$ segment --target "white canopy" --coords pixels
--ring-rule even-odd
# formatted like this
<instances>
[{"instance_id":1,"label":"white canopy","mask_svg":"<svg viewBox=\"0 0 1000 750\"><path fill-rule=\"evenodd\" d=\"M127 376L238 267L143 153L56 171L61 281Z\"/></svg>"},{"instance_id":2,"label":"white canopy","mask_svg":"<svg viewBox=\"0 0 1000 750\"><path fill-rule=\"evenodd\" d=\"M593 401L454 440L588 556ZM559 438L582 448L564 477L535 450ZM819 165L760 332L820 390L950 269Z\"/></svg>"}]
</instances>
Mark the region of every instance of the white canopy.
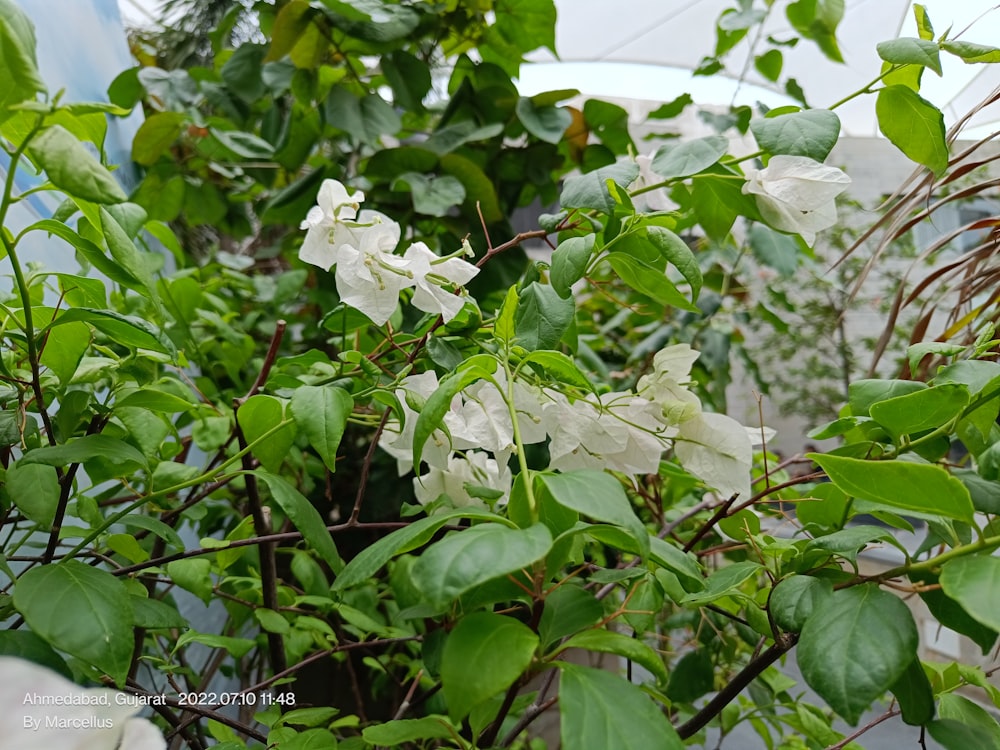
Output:
<instances>
[{"instance_id":1,"label":"white canopy","mask_svg":"<svg viewBox=\"0 0 1000 750\"><path fill-rule=\"evenodd\" d=\"M786 62L778 85L765 79L752 66L751 45L770 36L784 40L796 35L784 12L791 0L775 0L759 38L754 30L725 57L726 69L710 77L691 77L691 72L715 47L715 21L724 9L736 6L735 0L556 0L558 61L547 50L533 55L533 63L522 67L521 90L525 95L551 89L575 88L588 95L668 101L688 91L699 104L752 103L759 100L772 107L793 102L783 92L787 76L796 78L812 106L828 106L867 84L879 74L881 63L874 46L882 40L917 35L911 0L845 0L846 10L836 35L846 64L837 64L824 57L813 42L803 39L795 48L781 47ZM925 70L921 94L944 111L949 126L1000 85L1000 65L970 65L943 53L944 78ZM1000 12L994 0L922 0L937 36L951 28L948 37L1000 47ZM869 136L877 134L873 95L855 99L837 109L846 135ZM991 132L990 122L1000 128L1000 106L995 105L974 120L979 136ZM758 46L757 55L768 47Z\"/></svg>"}]
</instances>

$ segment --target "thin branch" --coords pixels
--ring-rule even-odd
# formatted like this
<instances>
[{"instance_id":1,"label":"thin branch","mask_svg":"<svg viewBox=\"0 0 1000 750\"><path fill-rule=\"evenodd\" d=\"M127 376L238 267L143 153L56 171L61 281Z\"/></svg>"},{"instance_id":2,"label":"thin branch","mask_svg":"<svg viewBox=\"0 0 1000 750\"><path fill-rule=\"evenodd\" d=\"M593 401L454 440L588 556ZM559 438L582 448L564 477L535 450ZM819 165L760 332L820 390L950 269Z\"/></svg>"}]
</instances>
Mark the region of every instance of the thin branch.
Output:
<instances>
[{"instance_id":1,"label":"thin branch","mask_svg":"<svg viewBox=\"0 0 1000 750\"><path fill-rule=\"evenodd\" d=\"M899 714L900 709L889 709L889 710L835 744L829 746L824 750L841 750L863 734L879 724Z\"/></svg>"}]
</instances>

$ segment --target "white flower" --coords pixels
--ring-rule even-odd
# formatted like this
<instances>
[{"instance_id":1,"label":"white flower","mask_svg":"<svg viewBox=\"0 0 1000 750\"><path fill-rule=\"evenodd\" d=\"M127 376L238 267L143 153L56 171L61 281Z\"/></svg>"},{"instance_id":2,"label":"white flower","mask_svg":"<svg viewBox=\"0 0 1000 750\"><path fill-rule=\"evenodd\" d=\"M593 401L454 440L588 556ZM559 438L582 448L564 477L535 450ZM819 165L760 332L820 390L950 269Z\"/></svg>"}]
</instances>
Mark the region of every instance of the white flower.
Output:
<instances>
[{"instance_id":1,"label":"white flower","mask_svg":"<svg viewBox=\"0 0 1000 750\"><path fill-rule=\"evenodd\" d=\"M407 392L411 393L411 398L417 406L431 396L439 385L437 376L433 371L406 377L395 392L404 413L404 422L402 427L398 419L388 421L379 440L379 446L397 460L397 469L400 477L412 470L413 443L415 427L419 414L408 403ZM445 468L451 448L447 435L439 428L431 434L423 448L422 460L432 467ZM452 402L452 411L457 410L461 403L457 395Z\"/></svg>"},{"instance_id":2,"label":"white flower","mask_svg":"<svg viewBox=\"0 0 1000 750\"><path fill-rule=\"evenodd\" d=\"M640 377L637 386L637 391L642 397L658 404L661 410L661 419L667 424L676 425L694 417L701 412L701 404L697 396L689 391L685 384L689 380L691 367L700 355L687 344L679 344L665 348L656 354L653 361L654 372Z\"/></svg>"},{"instance_id":3,"label":"white flower","mask_svg":"<svg viewBox=\"0 0 1000 750\"><path fill-rule=\"evenodd\" d=\"M670 200L668 193L663 187L639 195L633 198L633 203L638 206L644 205L650 211L668 211L676 208L676 203ZM664 182L663 178L656 174L652 169L653 155L638 155L634 158L640 169L638 178L630 185L631 191Z\"/></svg>"},{"instance_id":4,"label":"white flower","mask_svg":"<svg viewBox=\"0 0 1000 750\"><path fill-rule=\"evenodd\" d=\"M850 185L851 178L839 169L821 164L807 157L799 156L778 155L771 158L766 168L758 171L749 170L747 182L742 187L744 194L753 194L763 219L772 227L787 232L800 234L809 245L814 244L816 233L836 224L837 214L834 199Z\"/></svg>"},{"instance_id":5,"label":"white flower","mask_svg":"<svg viewBox=\"0 0 1000 750\"><path fill-rule=\"evenodd\" d=\"M482 451L470 451L462 455L451 455L448 460L447 469L431 468L428 474L413 479L415 496L420 504L427 505L443 494L450 498L455 507L480 506L484 505L483 500L469 493L471 488L482 488L500 494L495 502L507 503L512 481L510 469Z\"/></svg>"},{"instance_id":6,"label":"white flower","mask_svg":"<svg viewBox=\"0 0 1000 750\"><path fill-rule=\"evenodd\" d=\"M409 247L403 257L414 274L415 291L412 300L413 305L424 312L441 314L446 324L457 315L464 305L464 299L444 287L449 285L462 286L474 277L480 270L473 265L456 257L444 259L434 254L425 243L417 242Z\"/></svg>"},{"instance_id":7,"label":"white flower","mask_svg":"<svg viewBox=\"0 0 1000 750\"><path fill-rule=\"evenodd\" d=\"M355 219L359 205L364 199L364 193L357 191L349 194L342 183L332 179L325 179L322 184L317 199L317 205L310 209L300 228L309 230L298 255L303 261L327 270L336 262L336 248L344 241L350 239L339 236L344 232L345 224ZM339 237L337 242L332 241L335 234Z\"/></svg>"},{"instance_id":8,"label":"white flower","mask_svg":"<svg viewBox=\"0 0 1000 750\"><path fill-rule=\"evenodd\" d=\"M750 499L750 472L752 464L752 445L747 429L737 421L727 416L714 413L703 413L680 424L675 445L675 453L683 468L726 497L736 494L743 500Z\"/></svg>"},{"instance_id":9,"label":"white flower","mask_svg":"<svg viewBox=\"0 0 1000 750\"><path fill-rule=\"evenodd\" d=\"M356 244L343 244L336 247L336 269L335 273L337 289L342 302L362 312L378 325L383 325L396 310L400 290L414 285L415 272L410 268L416 264L392 253L400 238L400 225L379 215L371 225L357 225L358 237L353 239Z\"/></svg>"},{"instance_id":10,"label":"white flower","mask_svg":"<svg viewBox=\"0 0 1000 750\"><path fill-rule=\"evenodd\" d=\"M5 706L0 713L0 747L21 750L165 750L166 742L157 728L146 719L133 718L142 708L117 691L105 688L84 689L52 671L31 662L12 657L0 657L0 705ZM57 699L59 703L42 703L47 700Z\"/></svg>"}]
</instances>

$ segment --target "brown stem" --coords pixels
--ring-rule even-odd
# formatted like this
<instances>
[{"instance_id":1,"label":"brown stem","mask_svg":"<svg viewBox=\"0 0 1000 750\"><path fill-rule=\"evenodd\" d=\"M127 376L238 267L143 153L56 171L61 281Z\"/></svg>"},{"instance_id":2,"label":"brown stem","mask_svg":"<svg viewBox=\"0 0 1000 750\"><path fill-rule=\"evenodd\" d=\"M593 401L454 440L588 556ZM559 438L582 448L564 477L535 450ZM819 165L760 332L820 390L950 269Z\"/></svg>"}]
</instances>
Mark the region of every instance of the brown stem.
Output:
<instances>
[{"instance_id":1,"label":"brown stem","mask_svg":"<svg viewBox=\"0 0 1000 750\"><path fill-rule=\"evenodd\" d=\"M901 713L898 709L890 709L883 714L857 730L840 741L827 747L826 750L841 750L863 734L879 724Z\"/></svg>"},{"instance_id":2,"label":"brown stem","mask_svg":"<svg viewBox=\"0 0 1000 750\"><path fill-rule=\"evenodd\" d=\"M682 550L689 553L693 548L721 519L725 517L729 509L736 500L739 494L733 494L730 498L721 505L712 516L685 545Z\"/></svg>"},{"instance_id":3,"label":"brown stem","mask_svg":"<svg viewBox=\"0 0 1000 750\"><path fill-rule=\"evenodd\" d=\"M732 701L757 677L767 668L793 647L799 638L796 634L785 634L782 638L765 651L751 661L721 690L700 710L690 719L677 729L678 734L682 740L690 737L704 727Z\"/></svg>"}]
</instances>

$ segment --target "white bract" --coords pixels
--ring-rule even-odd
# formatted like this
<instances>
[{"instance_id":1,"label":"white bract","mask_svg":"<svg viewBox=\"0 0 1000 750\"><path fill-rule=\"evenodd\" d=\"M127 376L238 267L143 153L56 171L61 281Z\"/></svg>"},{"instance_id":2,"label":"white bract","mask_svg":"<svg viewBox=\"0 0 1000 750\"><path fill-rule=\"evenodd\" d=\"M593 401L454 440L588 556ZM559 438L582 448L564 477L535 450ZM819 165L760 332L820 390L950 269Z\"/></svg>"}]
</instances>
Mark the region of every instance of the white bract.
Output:
<instances>
[{"instance_id":1,"label":"white bract","mask_svg":"<svg viewBox=\"0 0 1000 750\"><path fill-rule=\"evenodd\" d=\"M809 245L813 244L817 233L835 224L837 220L835 198L851 184L851 178L839 169L825 165L803 156L776 155L772 157L764 170L748 170L747 180L742 189L745 194L753 194L762 216L769 226L782 231L800 234Z\"/></svg>"},{"instance_id":2,"label":"white bract","mask_svg":"<svg viewBox=\"0 0 1000 750\"><path fill-rule=\"evenodd\" d=\"M507 503L512 481L510 469L482 451L469 451L463 454L456 454L449 457L446 469L432 467L429 472L413 480L415 496L420 504L427 505L443 494L451 500L455 507L484 506L484 496L492 496L492 501L502 504Z\"/></svg>"},{"instance_id":3,"label":"white bract","mask_svg":"<svg viewBox=\"0 0 1000 750\"><path fill-rule=\"evenodd\" d=\"M308 230L299 254L300 259L328 271L334 266L338 293L344 303L362 312L378 325L384 325L395 311L402 289L414 288L413 304L422 311L441 315L447 323L456 316L464 304L464 297L455 295L453 288L460 288L478 273L478 268L455 256L438 257L422 242L412 243L401 257L394 252L402 236L399 225L384 214L368 210L356 213L365 195L359 191L351 193L339 182L327 179L323 182L318 197L318 205L311 209L299 228ZM471 250L467 245L457 255Z\"/></svg>"},{"instance_id":4,"label":"white bract","mask_svg":"<svg viewBox=\"0 0 1000 750\"><path fill-rule=\"evenodd\" d=\"M134 717L142 709L136 699L123 693L105 688L82 688L53 671L28 661L12 657L0 657L0 703L4 707L0 714L0 747L21 750L165 750L166 744L160 731L149 720Z\"/></svg>"}]
</instances>

